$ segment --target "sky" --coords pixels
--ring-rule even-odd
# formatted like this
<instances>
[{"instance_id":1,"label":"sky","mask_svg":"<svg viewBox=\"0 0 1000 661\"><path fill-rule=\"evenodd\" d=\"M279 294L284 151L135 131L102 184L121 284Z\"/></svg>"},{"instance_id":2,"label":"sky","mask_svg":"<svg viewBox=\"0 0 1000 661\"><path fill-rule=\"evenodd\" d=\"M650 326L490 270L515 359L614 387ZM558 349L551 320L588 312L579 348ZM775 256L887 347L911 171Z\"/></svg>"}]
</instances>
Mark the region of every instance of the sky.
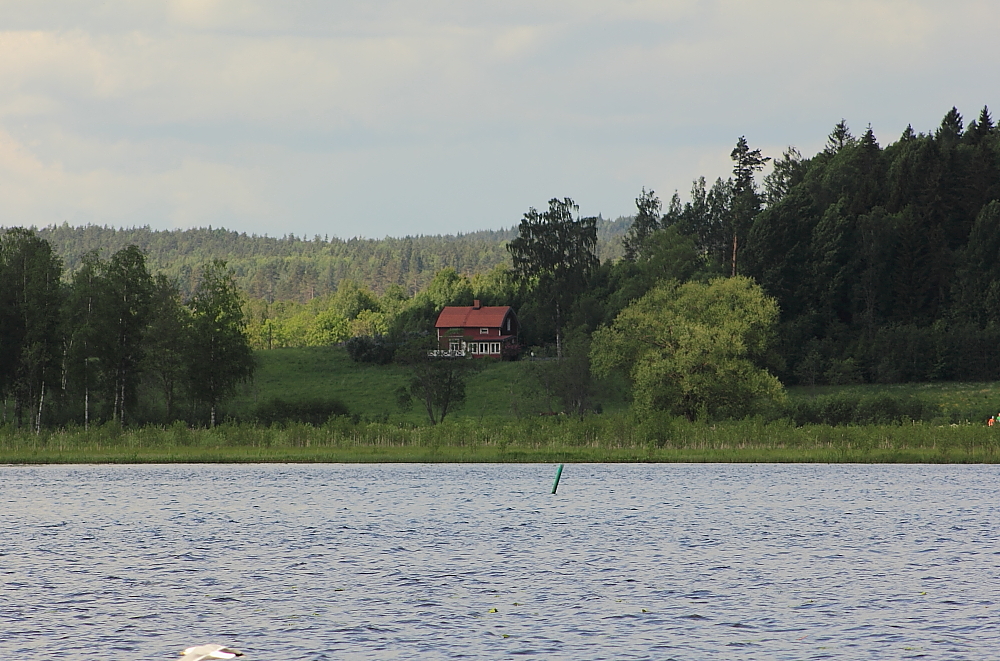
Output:
<instances>
[{"instance_id":1,"label":"sky","mask_svg":"<svg viewBox=\"0 0 1000 661\"><path fill-rule=\"evenodd\" d=\"M810 157L842 117L859 136L870 123L883 146L895 141L907 125L931 132L953 105L970 121L985 104L1000 107L1000 71L997 62L1000 3L990 0L837 0L487 1L125 0L0 0L0 225L91 224L162 229L212 226L271 236L377 237L466 232L515 226L529 207L544 208L551 197L574 199L582 215L629 216L643 187L666 200L677 190L685 200L693 179L729 176L731 150L739 136L774 158L791 144Z\"/></svg>"}]
</instances>

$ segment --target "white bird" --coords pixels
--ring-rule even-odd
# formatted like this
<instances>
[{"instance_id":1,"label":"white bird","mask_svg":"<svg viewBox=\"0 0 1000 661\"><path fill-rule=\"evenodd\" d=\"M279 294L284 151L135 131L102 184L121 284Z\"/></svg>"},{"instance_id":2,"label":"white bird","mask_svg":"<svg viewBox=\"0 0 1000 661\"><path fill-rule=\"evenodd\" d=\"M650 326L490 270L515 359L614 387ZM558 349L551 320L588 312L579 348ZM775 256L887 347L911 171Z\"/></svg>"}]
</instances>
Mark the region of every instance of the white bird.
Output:
<instances>
[{"instance_id":1,"label":"white bird","mask_svg":"<svg viewBox=\"0 0 1000 661\"><path fill-rule=\"evenodd\" d=\"M216 644L206 644L187 648L182 652L180 661L202 661L212 659L230 659L244 655L240 651L232 648Z\"/></svg>"}]
</instances>

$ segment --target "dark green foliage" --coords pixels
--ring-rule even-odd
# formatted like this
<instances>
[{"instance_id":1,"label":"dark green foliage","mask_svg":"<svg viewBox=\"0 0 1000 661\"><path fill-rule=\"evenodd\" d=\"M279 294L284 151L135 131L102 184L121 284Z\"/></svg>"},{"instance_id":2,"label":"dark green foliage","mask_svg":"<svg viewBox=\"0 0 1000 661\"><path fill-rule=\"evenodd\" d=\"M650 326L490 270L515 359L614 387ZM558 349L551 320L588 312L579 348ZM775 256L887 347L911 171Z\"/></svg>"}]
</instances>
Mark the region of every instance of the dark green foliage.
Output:
<instances>
[{"instance_id":1,"label":"dark green foliage","mask_svg":"<svg viewBox=\"0 0 1000 661\"><path fill-rule=\"evenodd\" d=\"M177 396L185 381L186 369L185 360L187 343L191 330L191 319L189 311L182 303L176 284L161 273L155 277L150 310L150 322L147 330L146 351L144 368L152 377L161 390L165 406L165 421L173 421Z\"/></svg>"},{"instance_id":2,"label":"dark green foliage","mask_svg":"<svg viewBox=\"0 0 1000 661\"><path fill-rule=\"evenodd\" d=\"M738 273L739 251L745 241L747 233L754 219L760 210L762 201L758 193L754 179L755 173L761 171L770 158L762 156L760 149L751 150L744 136L740 136L730 156L734 162L733 173L731 210L728 215L730 223L729 234L732 238L731 267L731 276L735 277Z\"/></svg>"},{"instance_id":3,"label":"dark green foliage","mask_svg":"<svg viewBox=\"0 0 1000 661\"><path fill-rule=\"evenodd\" d=\"M596 385L591 373L589 354L591 339L580 331L571 334L567 341L563 359L539 361L532 363L532 379L538 390L538 395L546 402L549 413L563 413L581 417L597 408L596 397Z\"/></svg>"},{"instance_id":4,"label":"dark green foliage","mask_svg":"<svg viewBox=\"0 0 1000 661\"><path fill-rule=\"evenodd\" d=\"M574 219L573 215L579 208L569 197L562 200L554 198L549 201L549 209L541 213L532 207L524 215L518 229L518 236L506 246L512 257L514 278L526 286L530 285L535 305L541 308L551 310L558 356L562 356L562 331L565 313L582 290L586 287L588 276L600 265L595 251L597 240L597 218Z\"/></svg>"},{"instance_id":5,"label":"dark green foliage","mask_svg":"<svg viewBox=\"0 0 1000 661\"><path fill-rule=\"evenodd\" d=\"M809 399L792 401L777 409L779 417L787 417L799 426L820 424L833 426L850 425L888 425L933 418L938 414L939 408L914 397L902 397L886 393L871 395L862 395L848 392L830 395L823 395Z\"/></svg>"},{"instance_id":6,"label":"dark green foliage","mask_svg":"<svg viewBox=\"0 0 1000 661\"><path fill-rule=\"evenodd\" d=\"M993 200L983 207L973 224L966 246L958 253L953 293L956 311L965 318L984 324L989 322L1000 323L1000 268L1000 202Z\"/></svg>"},{"instance_id":7,"label":"dark green foliage","mask_svg":"<svg viewBox=\"0 0 1000 661\"><path fill-rule=\"evenodd\" d=\"M484 359L460 358L435 358L428 355L428 351L437 347L433 337L412 338L398 350L396 359L399 364L409 369L409 383L395 391L397 403L402 410L408 410L411 400L416 400L425 410L432 425L443 422L448 415L463 404L466 398L466 386L469 376L481 369Z\"/></svg>"},{"instance_id":8,"label":"dark green foliage","mask_svg":"<svg viewBox=\"0 0 1000 661\"><path fill-rule=\"evenodd\" d=\"M394 357L396 346L387 336L378 335L376 336L358 336L350 338L344 344L346 350L351 359L356 362L378 364L382 365L390 363Z\"/></svg>"},{"instance_id":9,"label":"dark green foliage","mask_svg":"<svg viewBox=\"0 0 1000 661\"><path fill-rule=\"evenodd\" d=\"M99 226L71 227L66 224L39 229L36 234L50 242L71 273L79 268L83 255L96 250L103 259L132 244L144 251L149 269L175 279L185 301L193 293L201 266L217 258L227 260L239 288L250 298L272 302L286 300L302 302L337 292L342 282L350 280L379 294L395 284L411 295L427 287L438 271L449 267L462 274L484 273L499 265L509 265L510 259L505 244L516 236L516 228L477 231L464 234L375 239L306 238L289 235L282 237L257 236L218 228L155 231L147 227L120 229ZM597 219L597 254L603 259L617 259L623 254L622 239L633 219Z\"/></svg>"},{"instance_id":10,"label":"dark green foliage","mask_svg":"<svg viewBox=\"0 0 1000 661\"><path fill-rule=\"evenodd\" d=\"M107 320L111 322L107 330L111 335L110 346L111 350L107 363L112 375L109 380L114 389L111 398L113 402L112 418L124 423L127 413L136 403L140 372L139 367L144 355L144 337L149 319L150 306L153 293L153 281L146 268L143 254L136 246L129 246L113 255L104 269L104 281L106 289Z\"/></svg>"},{"instance_id":11,"label":"dark green foliage","mask_svg":"<svg viewBox=\"0 0 1000 661\"><path fill-rule=\"evenodd\" d=\"M647 191L643 188L641 195L636 200L637 213L623 241L624 259L633 262L643 251L643 245L648 237L654 232L660 228L661 218L660 213L662 206L660 200L655 195L653 190Z\"/></svg>"},{"instance_id":12,"label":"dark green foliage","mask_svg":"<svg viewBox=\"0 0 1000 661\"><path fill-rule=\"evenodd\" d=\"M768 196L769 205L756 215L747 237L743 265L777 299L782 310L783 380L822 383L855 379L875 382L951 378L991 378L993 361L979 350L994 334L988 325L1000 322L1000 273L996 269L1000 223L1000 138L987 109L965 131L960 113L952 108L933 135L916 133L909 126L899 141L881 149L871 127L856 139L842 121L831 134L826 149L811 159L788 158L776 166ZM948 335L964 337L965 345L948 339Z\"/></svg>"},{"instance_id":13,"label":"dark green foliage","mask_svg":"<svg viewBox=\"0 0 1000 661\"><path fill-rule=\"evenodd\" d=\"M62 293L60 285L61 261L48 244L29 231L15 228L0 236L0 395L13 397L15 418L21 425L26 419L37 432L41 429L46 391L59 382L60 332Z\"/></svg>"},{"instance_id":14,"label":"dark green foliage","mask_svg":"<svg viewBox=\"0 0 1000 661\"><path fill-rule=\"evenodd\" d=\"M288 401L279 398L275 398L257 405L252 414L253 421L263 425L286 424L295 422L319 426L325 423L331 418L337 416L347 416L351 413L341 401L333 399L298 399L294 401Z\"/></svg>"}]
</instances>

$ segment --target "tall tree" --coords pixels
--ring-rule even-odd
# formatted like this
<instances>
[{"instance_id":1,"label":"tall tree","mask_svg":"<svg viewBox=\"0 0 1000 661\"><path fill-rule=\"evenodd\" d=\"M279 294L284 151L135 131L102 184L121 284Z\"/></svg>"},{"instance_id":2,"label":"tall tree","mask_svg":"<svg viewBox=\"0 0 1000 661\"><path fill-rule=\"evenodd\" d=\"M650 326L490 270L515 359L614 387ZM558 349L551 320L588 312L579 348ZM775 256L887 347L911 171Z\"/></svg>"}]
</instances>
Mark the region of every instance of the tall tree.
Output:
<instances>
[{"instance_id":1,"label":"tall tree","mask_svg":"<svg viewBox=\"0 0 1000 661\"><path fill-rule=\"evenodd\" d=\"M731 274L734 278L737 274L738 250L761 207L761 199L757 192L754 176L756 172L761 171L770 158L762 156L760 149L751 150L744 136L740 136L730 158L734 161L733 172L733 200L731 218L732 249L731 256Z\"/></svg>"},{"instance_id":2,"label":"tall tree","mask_svg":"<svg viewBox=\"0 0 1000 661\"><path fill-rule=\"evenodd\" d=\"M215 427L218 404L235 391L238 384L253 378L255 362L246 332L246 322L242 307L241 297L225 261L216 259L202 269L200 281L196 287L189 305L191 312L191 332L186 351L189 391L195 399L207 405L210 410L210 426Z\"/></svg>"},{"instance_id":3,"label":"tall tree","mask_svg":"<svg viewBox=\"0 0 1000 661\"><path fill-rule=\"evenodd\" d=\"M59 329L61 301L60 279L62 263L48 242L35 236L29 229L11 228L0 237L0 393L14 396L15 414L20 424L26 411L36 431L40 431L46 389L59 380L59 360L60 352Z\"/></svg>"},{"instance_id":4,"label":"tall tree","mask_svg":"<svg viewBox=\"0 0 1000 661\"><path fill-rule=\"evenodd\" d=\"M764 177L764 196L768 207L774 206L787 194L792 187L800 182L804 173L804 167L802 155L795 147L790 146L782 153L782 158L774 161L773 171Z\"/></svg>"},{"instance_id":5,"label":"tall tree","mask_svg":"<svg viewBox=\"0 0 1000 661\"><path fill-rule=\"evenodd\" d=\"M642 251L642 245L648 236L661 227L661 213L662 206L661 202L653 190L647 191L643 188L640 197L635 200L637 213L627 233L622 242L625 252L625 260L634 261Z\"/></svg>"},{"instance_id":6,"label":"tall tree","mask_svg":"<svg viewBox=\"0 0 1000 661\"><path fill-rule=\"evenodd\" d=\"M557 356L562 358L562 336L563 316L565 311L586 283L586 278L599 263L595 251L597 239L596 218L574 219L573 215L579 208L569 197L560 201L553 197L546 212L538 212L534 207L525 213L518 228L518 236L506 246L512 257L514 277L522 283L534 285L535 294L551 305L555 324Z\"/></svg>"},{"instance_id":7,"label":"tall tree","mask_svg":"<svg viewBox=\"0 0 1000 661\"><path fill-rule=\"evenodd\" d=\"M964 126L963 118L957 108L953 107L945 116L935 134L936 139L947 145L956 143L962 138Z\"/></svg>"},{"instance_id":8,"label":"tall tree","mask_svg":"<svg viewBox=\"0 0 1000 661\"><path fill-rule=\"evenodd\" d=\"M150 305L153 293L153 281L145 265L145 257L138 247L131 245L115 253L108 262L105 272L110 328L113 333L113 360L110 365L113 375L113 418L124 424L127 411L136 403L141 364L144 350L144 336L149 319Z\"/></svg>"},{"instance_id":9,"label":"tall tree","mask_svg":"<svg viewBox=\"0 0 1000 661\"><path fill-rule=\"evenodd\" d=\"M107 300L104 272L105 266L95 250L82 256L80 268L73 274L64 312L64 321L66 325L64 382L68 382L68 387L82 389L84 429L88 429L92 414L93 394L101 391L102 363L107 363L112 354L111 332L101 326L108 317L105 311Z\"/></svg>"},{"instance_id":10,"label":"tall tree","mask_svg":"<svg viewBox=\"0 0 1000 661\"><path fill-rule=\"evenodd\" d=\"M177 284L162 274L158 274L154 279L148 327L146 333L147 340L144 367L155 379L162 391L166 408L166 422L174 419L174 409L178 388L184 383L185 365L185 348L191 329L190 313L182 304Z\"/></svg>"},{"instance_id":11,"label":"tall tree","mask_svg":"<svg viewBox=\"0 0 1000 661\"><path fill-rule=\"evenodd\" d=\"M832 132L828 135L826 147L824 151L829 154L835 154L845 148L854 144L856 141L849 128L845 118L836 124Z\"/></svg>"}]
</instances>

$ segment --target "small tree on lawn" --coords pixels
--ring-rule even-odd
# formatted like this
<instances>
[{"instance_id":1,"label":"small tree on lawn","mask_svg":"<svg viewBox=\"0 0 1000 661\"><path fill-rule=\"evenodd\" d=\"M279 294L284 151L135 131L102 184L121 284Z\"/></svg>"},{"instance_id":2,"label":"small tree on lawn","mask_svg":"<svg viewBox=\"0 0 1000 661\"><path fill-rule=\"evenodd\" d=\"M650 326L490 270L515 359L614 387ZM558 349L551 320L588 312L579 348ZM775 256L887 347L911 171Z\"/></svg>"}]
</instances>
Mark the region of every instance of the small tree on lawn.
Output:
<instances>
[{"instance_id":1,"label":"small tree on lawn","mask_svg":"<svg viewBox=\"0 0 1000 661\"><path fill-rule=\"evenodd\" d=\"M408 410L414 399L423 406L432 425L442 422L448 414L461 406L466 399L466 384L468 377L480 368L480 363L472 358L440 358L428 356L428 351L434 348L432 338L410 341L397 352L397 362L411 368L408 384L397 389L396 394L398 403L402 409Z\"/></svg>"}]
</instances>

